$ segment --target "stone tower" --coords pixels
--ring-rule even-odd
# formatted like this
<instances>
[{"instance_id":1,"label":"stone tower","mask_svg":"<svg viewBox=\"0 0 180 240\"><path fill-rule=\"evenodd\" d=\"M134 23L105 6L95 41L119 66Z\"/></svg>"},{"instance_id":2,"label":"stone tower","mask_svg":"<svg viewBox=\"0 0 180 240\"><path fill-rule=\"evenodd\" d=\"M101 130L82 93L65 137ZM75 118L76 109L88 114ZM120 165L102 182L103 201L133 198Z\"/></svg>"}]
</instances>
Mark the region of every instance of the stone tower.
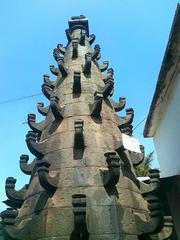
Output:
<instances>
[{"instance_id":1,"label":"stone tower","mask_svg":"<svg viewBox=\"0 0 180 240\"><path fill-rule=\"evenodd\" d=\"M113 240L166 239L170 234L171 224L171 218L163 215L160 196L159 171L154 169L150 173L150 180L146 183L140 182L136 177L133 167L143 162L144 148L140 145L141 153L132 152L125 148L122 141L122 133L132 137L132 124L134 113L132 108L126 109L126 115L122 117L116 114L125 107L125 98L120 96L118 104L112 100L114 84L113 69L108 67L109 63L105 61L100 65L98 61L101 57L100 48L98 44L91 46L95 40L95 34L89 35L88 19L82 15L78 17L72 17L69 23L69 27L66 31L68 42L66 47L59 43L53 53L57 66L50 65L50 70L56 79L52 81L48 75L44 75L44 82L42 86L42 91L49 100L49 106L44 106L43 102L37 105L39 113L46 117L44 121L37 123L35 114L28 114L28 124L31 129L26 136L26 143L31 153L36 157L29 164L29 156L24 154L20 156L20 167L22 171L30 176L29 183L19 190L15 190L16 179L10 176L6 180L5 189L8 200L4 201L8 208L1 213L1 224L0 239L13 240ZM107 70L106 74L101 73Z\"/></svg>"}]
</instances>

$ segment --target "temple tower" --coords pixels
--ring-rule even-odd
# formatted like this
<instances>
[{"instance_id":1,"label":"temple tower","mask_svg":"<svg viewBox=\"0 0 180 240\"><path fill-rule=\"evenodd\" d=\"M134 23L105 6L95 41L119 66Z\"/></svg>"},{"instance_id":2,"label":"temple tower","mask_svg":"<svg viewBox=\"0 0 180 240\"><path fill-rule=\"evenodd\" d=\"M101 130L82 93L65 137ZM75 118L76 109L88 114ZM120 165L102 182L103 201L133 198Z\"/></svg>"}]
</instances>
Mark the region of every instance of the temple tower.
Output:
<instances>
[{"instance_id":1,"label":"temple tower","mask_svg":"<svg viewBox=\"0 0 180 240\"><path fill-rule=\"evenodd\" d=\"M141 182L136 178L134 167L141 163L144 157L144 148L140 145L141 153L133 152L125 148L122 139L122 133L132 137L132 124L134 113L132 108L125 109L126 115L121 117L116 113L124 109L126 101L124 97L120 97L118 102L113 101L112 97L114 88L113 69L109 67L109 62L105 60L102 64L98 63L101 57L100 47L97 43L92 47L95 38L95 34L89 35L88 19L82 15L78 17L72 17L69 23L69 27L66 32L68 42L66 46L58 44L53 53L58 66L50 65L50 71L55 76L55 80L51 80L49 75L45 74L42 90L50 105L45 107L43 103L37 103L38 111L46 118L41 122L37 123L35 113L28 114L28 123L31 130L26 134L26 142L30 152L36 157L30 162L27 154L20 155L20 167L22 171L30 176L29 183L19 190L15 190L16 179L10 176L6 180L5 188L8 200L4 201L9 207L0 214L2 219L1 226L0 239L33 240L111 240L166 239L170 235L172 223L170 216L163 216L160 196L159 171L155 169L150 172L150 180L146 183Z\"/></svg>"}]
</instances>

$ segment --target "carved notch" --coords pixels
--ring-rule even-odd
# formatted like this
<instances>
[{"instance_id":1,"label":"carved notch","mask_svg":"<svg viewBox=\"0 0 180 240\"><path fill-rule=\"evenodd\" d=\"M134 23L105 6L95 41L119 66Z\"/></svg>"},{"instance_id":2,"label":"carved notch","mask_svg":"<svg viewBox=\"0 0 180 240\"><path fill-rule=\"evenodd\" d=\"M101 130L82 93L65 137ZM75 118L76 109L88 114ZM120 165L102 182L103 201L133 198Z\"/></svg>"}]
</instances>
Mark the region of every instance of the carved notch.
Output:
<instances>
[{"instance_id":1,"label":"carved notch","mask_svg":"<svg viewBox=\"0 0 180 240\"><path fill-rule=\"evenodd\" d=\"M86 195L82 194L76 194L72 195L72 201L74 217L74 227L73 231L71 235L72 239L84 239L88 240L89 238L89 234L87 229L86 220Z\"/></svg>"},{"instance_id":2,"label":"carved notch","mask_svg":"<svg viewBox=\"0 0 180 240\"><path fill-rule=\"evenodd\" d=\"M91 53L86 53L85 56L85 64L83 69L83 73L86 74L90 74L91 68L91 61L92 57Z\"/></svg>"},{"instance_id":3,"label":"carved notch","mask_svg":"<svg viewBox=\"0 0 180 240\"><path fill-rule=\"evenodd\" d=\"M80 94L81 92L81 72L77 71L75 71L74 74L73 89L73 93L76 94Z\"/></svg>"},{"instance_id":4,"label":"carved notch","mask_svg":"<svg viewBox=\"0 0 180 240\"><path fill-rule=\"evenodd\" d=\"M79 44L83 46L85 45L85 42L86 30L84 30L82 29L80 33L80 35Z\"/></svg>"},{"instance_id":5,"label":"carved notch","mask_svg":"<svg viewBox=\"0 0 180 240\"><path fill-rule=\"evenodd\" d=\"M83 129L84 121L80 119L79 120L75 120L74 125L75 130L74 139L74 148L79 148L81 149L85 147L84 142Z\"/></svg>"},{"instance_id":6,"label":"carved notch","mask_svg":"<svg viewBox=\"0 0 180 240\"><path fill-rule=\"evenodd\" d=\"M73 39L72 42L72 57L73 59L78 57L78 41L79 43L78 39Z\"/></svg>"}]
</instances>

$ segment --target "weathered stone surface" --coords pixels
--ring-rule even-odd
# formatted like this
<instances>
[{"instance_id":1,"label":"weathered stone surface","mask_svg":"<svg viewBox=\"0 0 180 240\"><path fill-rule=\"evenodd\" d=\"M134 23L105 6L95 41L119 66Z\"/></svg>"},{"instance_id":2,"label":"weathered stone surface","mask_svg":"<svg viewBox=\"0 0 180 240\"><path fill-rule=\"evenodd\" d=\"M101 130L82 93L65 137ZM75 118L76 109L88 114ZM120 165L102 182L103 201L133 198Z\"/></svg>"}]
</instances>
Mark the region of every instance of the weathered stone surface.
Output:
<instances>
[{"instance_id":1,"label":"weathered stone surface","mask_svg":"<svg viewBox=\"0 0 180 240\"><path fill-rule=\"evenodd\" d=\"M50 101L49 107L43 109L43 104L39 103L39 111L46 117L40 126L35 123L35 115L31 114L29 118L29 125L37 133L31 132L27 135L27 144L32 153L36 155L33 168L27 171L28 166L24 166L24 171L31 175L27 190L23 196L22 206L18 205L18 215L13 221L12 227L6 225L2 231L6 230L9 235L6 239L31 240L73 240L78 239L101 240L138 240L138 235L145 233L150 233L150 223L154 224L158 216L152 217L157 212L150 209L153 199L157 200L157 196L149 198L148 203L144 196L148 197L149 192L155 194L158 181L154 175L152 186L138 182L135 174L131 155L128 150L123 149L121 131L129 130L132 135L132 122L134 114L132 109L127 109L125 118L118 116L115 111L121 111L125 104L125 98L121 98L121 102L115 103L110 97L113 93L113 68L108 68L106 76L100 72L108 67L107 61L104 65L97 63L100 56L100 47L96 43L94 51L90 45L95 39L94 35L89 36L88 22L85 16L73 17L69 22L69 29L65 31L69 42L65 48L58 44L54 51L54 57L57 62L57 66L51 66L50 70L56 77L55 81L51 81L48 75L44 75L43 91ZM100 96L100 102L92 109L96 95ZM112 161L107 157L109 153L117 158ZM106 177L102 174L106 172Z\"/></svg>"}]
</instances>

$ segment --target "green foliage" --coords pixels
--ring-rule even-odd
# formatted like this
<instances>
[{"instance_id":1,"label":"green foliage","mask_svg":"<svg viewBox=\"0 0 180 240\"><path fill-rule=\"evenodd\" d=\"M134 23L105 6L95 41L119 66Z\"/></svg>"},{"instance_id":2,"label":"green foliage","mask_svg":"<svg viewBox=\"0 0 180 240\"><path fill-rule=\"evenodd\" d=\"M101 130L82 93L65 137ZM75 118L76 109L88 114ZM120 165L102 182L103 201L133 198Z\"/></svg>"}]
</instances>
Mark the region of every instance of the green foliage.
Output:
<instances>
[{"instance_id":1,"label":"green foliage","mask_svg":"<svg viewBox=\"0 0 180 240\"><path fill-rule=\"evenodd\" d=\"M140 165L135 168L135 170L137 177L143 177L148 176L149 171L151 168L151 163L152 165L154 151L150 152L147 156L145 156L144 160Z\"/></svg>"}]
</instances>

